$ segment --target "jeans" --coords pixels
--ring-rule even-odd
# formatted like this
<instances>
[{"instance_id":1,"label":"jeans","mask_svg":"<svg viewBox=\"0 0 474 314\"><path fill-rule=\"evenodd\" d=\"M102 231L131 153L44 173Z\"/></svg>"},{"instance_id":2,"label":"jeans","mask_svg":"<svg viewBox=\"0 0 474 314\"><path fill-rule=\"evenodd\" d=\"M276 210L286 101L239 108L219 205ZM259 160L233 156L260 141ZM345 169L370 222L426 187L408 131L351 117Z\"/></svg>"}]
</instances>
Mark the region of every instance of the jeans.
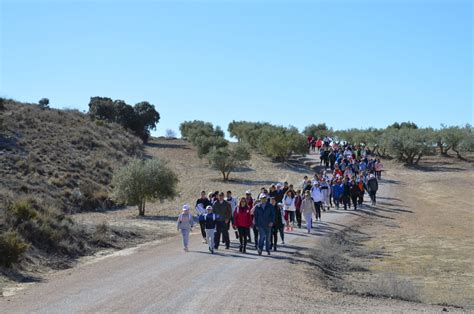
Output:
<instances>
[{"instance_id":1,"label":"jeans","mask_svg":"<svg viewBox=\"0 0 474 314\"><path fill-rule=\"evenodd\" d=\"M207 242L210 249L214 249L214 245L215 229L205 229L206 237Z\"/></svg>"},{"instance_id":2,"label":"jeans","mask_svg":"<svg viewBox=\"0 0 474 314\"><path fill-rule=\"evenodd\" d=\"M221 233L222 235L227 248L228 247L230 246L230 242L228 229L227 224L223 221L217 221L216 224L216 230L214 240L214 248L217 249L218 249L220 241Z\"/></svg>"},{"instance_id":3,"label":"jeans","mask_svg":"<svg viewBox=\"0 0 474 314\"><path fill-rule=\"evenodd\" d=\"M240 245L242 248L246 248L247 244L247 239L250 233L250 228L240 227L238 227L238 231L239 235Z\"/></svg>"},{"instance_id":4,"label":"jeans","mask_svg":"<svg viewBox=\"0 0 474 314\"><path fill-rule=\"evenodd\" d=\"M335 208L339 208L340 202L340 198L333 197L334 205L337 207Z\"/></svg>"},{"instance_id":5,"label":"jeans","mask_svg":"<svg viewBox=\"0 0 474 314\"><path fill-rule=\"evenodd\" d=\"M306 225L308 232L310 232L312 228L312 213L305 213L304 215L306 223Z\"/></svg>"},{"instance_id":6,"label":"jeans","mask_svg":"<svg viewBox=\"0 0 474 314\"><path fill-rule=\"evenodd\" d=\"M259 241L259 233L258 229L254 224L253 229L254 235L255 247L257 248Z\"/></svg>"},{"instance_id":7,"label":"jeans","mask_svg":"<svg viewBox=\"0 0 474 314\"><path fill-rule=\"evenodd\" d=\"M265 249L267 252L270 251L270 232L271 228L269 227L264 227L258 226L258 231L260 235L258 246L259 250L263 251L264 243L265 245Z\"/></svg>"},{"instance_id":8,"label":"jeans","mask_svg":"<svg viewBox=\"0 0 474 314\"><path fill-rule=\"evenodd\" d=\"M189 229L181 229L181 231L183 239L183 244L184 248L188 248L189 241L189 237L190 231Z\"/></svg>"},{"instance_id":9,"label":"jeans","mask_svg":"<svg viewBox=\"0 0 474 314\"><path fill-rule=\"evenodd\" d=\"M322 202L314 202L314 203L316 210L316 219L321 219L321 212Z\"/></svg>"}]
</instances>

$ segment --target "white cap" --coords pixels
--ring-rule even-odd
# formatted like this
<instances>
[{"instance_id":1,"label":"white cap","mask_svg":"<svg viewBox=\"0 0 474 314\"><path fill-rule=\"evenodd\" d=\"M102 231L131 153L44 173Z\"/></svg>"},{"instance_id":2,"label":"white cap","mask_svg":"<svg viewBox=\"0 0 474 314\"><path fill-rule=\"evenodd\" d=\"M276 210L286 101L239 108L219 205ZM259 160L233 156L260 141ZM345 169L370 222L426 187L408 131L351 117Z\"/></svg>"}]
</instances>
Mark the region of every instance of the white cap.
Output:
<instances>
[{"instance_id":1,"label":"white cap","mask_svg":"<svg viewBox=\"0 0 474 314\"><path fill-rule=\"evenodd\" d=\"M252 194L250 190L248 190L244 193L248 194Z\"/></svg>"},{"instance_id":2,"label":"white cap","mask_svg":"<svg viewBox=\"0 0 474 314\"><path fill-rule=\"evenodd\" d=\"M185 211L189 211L190 207L189 204L185 204L184 206L183 204L182 210Z\"/></svg>"},{"instance_id":3,"label":"white cap","mask_svg":"<svg viewBox=\"0 0 474 314\"><path fill-rule=\"evenodd\" d=\"M213 207L209 205L205 208L208 209L206 210L213 209Z\"/></svg>"}]
</instances>

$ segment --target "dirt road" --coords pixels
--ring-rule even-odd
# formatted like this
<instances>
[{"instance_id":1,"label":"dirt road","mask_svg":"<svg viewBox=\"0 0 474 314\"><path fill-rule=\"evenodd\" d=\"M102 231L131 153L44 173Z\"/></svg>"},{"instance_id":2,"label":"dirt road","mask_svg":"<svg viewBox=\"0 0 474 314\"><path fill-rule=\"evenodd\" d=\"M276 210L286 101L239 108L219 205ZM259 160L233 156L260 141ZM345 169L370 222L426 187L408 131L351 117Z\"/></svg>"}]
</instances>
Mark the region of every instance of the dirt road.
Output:
<instances>
[{"instance_id":1,"label":"dirt road","mask_svg":"<svg viewBox=\"0 0 474 314\"><path fill-rule=\"evenodd\" d=\"M72 269L58 272L46 277L45 281L0 298L0 313L23 313L27 312L48 313L109 312L178 313L215 311L219 312L371 312L442 311L440 307L393 300L357 297L328 291L313 273L320 271L307 257L311 248L317 247L320 239L354 223L360 216L350 212L332 210L323 214L323 223L318 224L310 236L302 228L286 234L285 245L270 256L260 256L252 249L245 255L240 253L234 235L230 251L221 246L216 255L209 254L206 245L201 243L198 228L192 234L189 253L183 252L179 236L118 252L110 256L91 260ZM382 184L380 194L387 194L390 185Z\"/></svg>"},{"instance_id":2,"label":"dirt road","mask_svg":"<svg viewBox=\"0 0 474 314\"><path fill-rule=\"evenodd\" d=\"M379 299L369 299L332 293L317 285L308 272L308 265L304 256L306 250L317 245L320 238L350 223L354 216L334 213L324 215L325 222L319 225L312 236L300 230L287 235L286 245L270 257L257 255L253 250L247 255L239 254L235 239L230 250L220 249L216 255L210 255L198 235L192 237L190 253L183 253L178 236L161 243L153 243L131 250L126 250L112 256L84 264L76 268L54 274L45 281L9 297L0 298L1 313L22 313L27 312L50 313L105 312L206 312L213 310L220 312L268 312L365 311L376 312L426 310L440 310L440 308L412 303Z\"/></svg>"}]
</instances>

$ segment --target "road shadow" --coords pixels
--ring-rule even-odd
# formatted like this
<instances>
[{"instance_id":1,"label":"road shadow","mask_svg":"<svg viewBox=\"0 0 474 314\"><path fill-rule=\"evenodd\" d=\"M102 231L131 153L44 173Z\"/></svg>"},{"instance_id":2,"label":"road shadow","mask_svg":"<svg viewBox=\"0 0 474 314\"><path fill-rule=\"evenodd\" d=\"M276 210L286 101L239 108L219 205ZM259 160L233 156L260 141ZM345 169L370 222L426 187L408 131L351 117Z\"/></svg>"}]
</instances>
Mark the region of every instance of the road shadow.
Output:
<instances>
[{"instance_id":1,"label":"road shadow","mask_svg":"<svg viewBox=\"0 0 474 314\"><path fill-rule=\"evenodd\" d=\"M131 219L149 221L173 221L173 222L177 221L177 216L171 216L155 215L151 215L149 216L137 216L131 217Z\"/></svg>"},{"instance_id":2,"label":"road shadow","mask_svg":"<svg viewBox=\"0 0 474 314\"><path fill-rule=\"evenodd\" d=\"M425 164L421 164L423 165L414 165L406 166L407 168L423 172L460 172L467 171L467 169L451 166L451 167L438 164L431 165Z\"/></svg>"}]
</instances>

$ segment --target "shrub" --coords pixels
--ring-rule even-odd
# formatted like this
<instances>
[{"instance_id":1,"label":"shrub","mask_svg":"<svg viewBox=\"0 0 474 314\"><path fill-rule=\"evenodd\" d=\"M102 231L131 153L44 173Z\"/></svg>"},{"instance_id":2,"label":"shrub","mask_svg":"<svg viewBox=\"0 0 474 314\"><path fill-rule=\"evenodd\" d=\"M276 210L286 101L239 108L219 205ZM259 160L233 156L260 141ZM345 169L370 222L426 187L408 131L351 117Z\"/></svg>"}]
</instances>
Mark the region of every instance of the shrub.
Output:
<instances>
[{"instance_id":1,"label":"shrub","mask_svg":"<svg viewBox=\"0 0 474 314\"><path fill-rule=\"evenodd\" d=\"M89 115L94 119L104 120L117 123L130 130L131 130L145 142L147 141L150 135L150 131L156 129L156 125L160 119L160 114L156 111L154 106L148 102L145 101L138 103L133 107L127 104L122 100L115 100L105 97L91 97L89 104Z\"/></svg>"},{"instance_id":2,"label":"shrub","mask_svg":"<svg viewBox=\"0 0 474 314\"><path fill-rule=\"evenodd\" d=\"M250 160L251 156L248 147L244 144L239 143L228 147L228 146L220 148L214 149L207 155L209 162L213 168L220 171L223 176L223 180L225 181L229 180L229 174L233 171L238 167L244 166L246 161Z\"/></svg>"},{"instance_id":3,"label":"shrub","mask_svg":"<svg viewBox=\"0 0 474 314\"><path fill-rule=\"evenodd\" d=\"M444 128L441 131L441 136L445 144L453 150L457 155L458 159L463 159L463 156L460 154L464 151L472 151L472 138L473 134L471 125L467 125L464 127L453 126Z\"/></svg>"},{"instance_id":4,"label":"shrub","mask_svg":"<svg viewBox=\"0 0 474 314\"><path fill-rule=\"evenodd\" d=\"M113 196L116 200L132 205L138 205L139 216L144 216L146 201L170 199L174 198L177 194L177 187L178 179L176 174L168 167L166 162L160 159L145 160L147 161L134 160L124 167L115 173L112 182L114 187Z\"/></svg>"},{"instance_id":5,"label":"shrub","mask_svg":"<svg viewBox=\"0 0 474 314\"><path fill-rule=\"evenodd\" d=\"M13 231L9 231L7 232L0 233L0 265L6 267L11 267L13 264L18 263L24 253L25 253L29 246L21 239L17 232Z\"/></svg>"},{"instance_id":6,"label":"shrub","mask_svg":"<svg viewBox=\"0 0 474 314\"><path fill-rule=\"evenodd\" d=\"M40 108L44 109L49 108L49 99L47 98L43 98L39 100L38 104Z\"/></svg>"}]
</instances>

